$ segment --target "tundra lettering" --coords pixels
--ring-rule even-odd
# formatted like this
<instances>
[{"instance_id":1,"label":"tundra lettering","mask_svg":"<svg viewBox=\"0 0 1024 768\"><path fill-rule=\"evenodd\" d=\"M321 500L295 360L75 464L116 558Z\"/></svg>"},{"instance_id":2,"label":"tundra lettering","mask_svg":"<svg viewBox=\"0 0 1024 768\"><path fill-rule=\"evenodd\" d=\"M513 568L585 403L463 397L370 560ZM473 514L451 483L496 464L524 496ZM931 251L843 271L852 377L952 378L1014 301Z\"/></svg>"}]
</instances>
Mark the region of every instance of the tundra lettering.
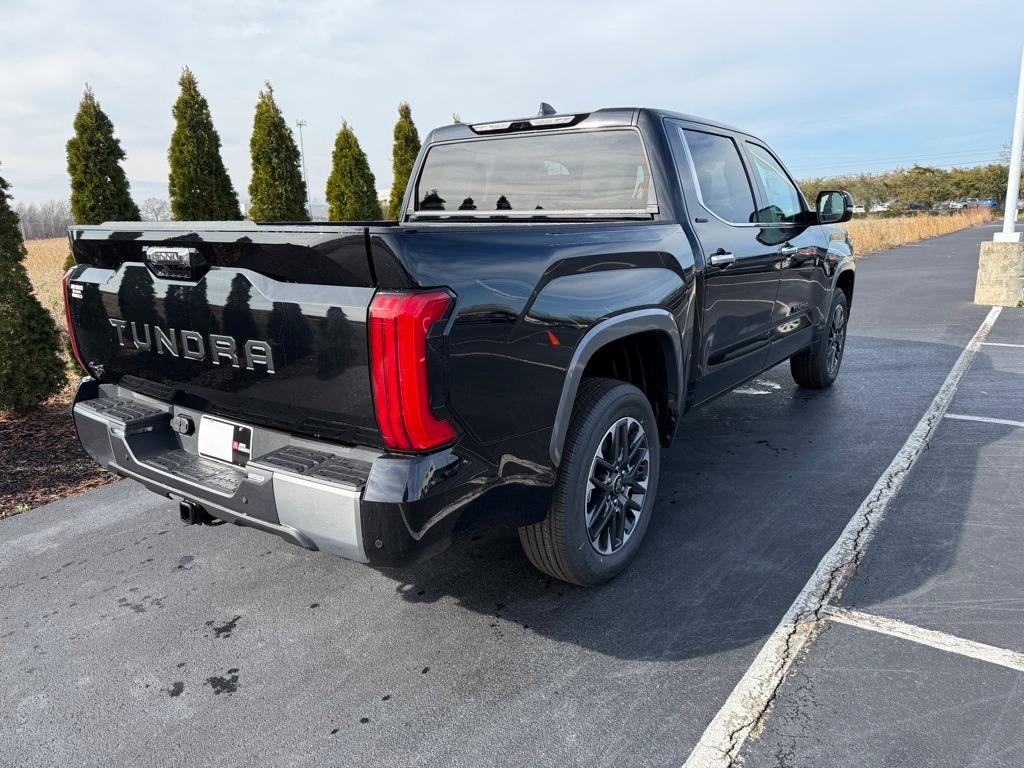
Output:
<instances>
[{"instance_id":1,"label":"tundra lettering","mask_svg":"<svg viewBox=\"0 0 1024 768\"><path fill-rule=\"evenodd\" d=\"M125 328L130 325L132 347L141 351L150 351L155 345L157 354L168 354L173 357L179 357L179 336L181 340L180 347L185 358L192 360L205 360L206 348L202 335L195 331L189 330L176 331L173 327L165 331L158 326L108 318L110 325L115 328L120 346L130 348L125 338ZM267 342L249 339L244 341L243 346L246 370L254 371L256 364L262 365L269 374L274 374L275 370L271 345ZM233 337L217 334L208 334L213 365L219 365L222 359L236 368L240 368L236 342Z\"/></svg>"},{"instance_id":2,"label":"tundra lettering","mask_svg":"<svg viewBox=\"0 0 1024 768\"><path fill-rule=\"evenodd\" d=\"M658 109L625 108L559 115L546 108L541 116L444 126L429 133L415 162L397 222L236 223L117 222L68 230L76 265L64 277L71 348L86 373L72 412L83 447L101 464L179 503L182 521L192 524L221 520L254 527L303 546L386 568L437 555L459 537L492 525L514 526L530 562L552 577L582 585L596 585L619 574L636 556L657 506L661 451L690 436L676 428L686 414L785 362L798 386L815 390L830 387L840 372L856 279L851 242L840 225L851 217L852 198L841 190L824 191L808 202L772 148L754 135L713 121Z\"/></svg>"}]
</instances>

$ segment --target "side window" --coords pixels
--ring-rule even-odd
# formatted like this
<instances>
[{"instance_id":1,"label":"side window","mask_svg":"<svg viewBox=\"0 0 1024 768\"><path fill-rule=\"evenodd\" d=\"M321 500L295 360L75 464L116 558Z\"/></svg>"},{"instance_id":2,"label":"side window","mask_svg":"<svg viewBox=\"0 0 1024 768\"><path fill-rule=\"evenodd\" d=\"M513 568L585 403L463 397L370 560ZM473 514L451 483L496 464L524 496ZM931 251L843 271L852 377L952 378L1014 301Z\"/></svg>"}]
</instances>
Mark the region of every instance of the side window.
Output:
<instances>
[{"instance_id":1,"label":"side window","mask_svg":"<svg viewBox=\"0 0 1024 768\"><path fill-rule=\"evenodd\" d=\"M737 148L733 140L725 136L680 128L692 162L696 183L703 206L725 221L733 223L753 223L755 206L752 189Z\"/></svg>"},{"instance_id":2,"label":"side window","mask_svg":"<svg viewBox=\"0 0 1024 768\"><path fill-rule=\"evenodd\" d=\"M802 210L799 193L783 169L771 154L758 145L748 142L747 147L758 175L767 196L767 206L757 212L757 222L762 223L793 223Z\"/></svg>"}]
</instances>

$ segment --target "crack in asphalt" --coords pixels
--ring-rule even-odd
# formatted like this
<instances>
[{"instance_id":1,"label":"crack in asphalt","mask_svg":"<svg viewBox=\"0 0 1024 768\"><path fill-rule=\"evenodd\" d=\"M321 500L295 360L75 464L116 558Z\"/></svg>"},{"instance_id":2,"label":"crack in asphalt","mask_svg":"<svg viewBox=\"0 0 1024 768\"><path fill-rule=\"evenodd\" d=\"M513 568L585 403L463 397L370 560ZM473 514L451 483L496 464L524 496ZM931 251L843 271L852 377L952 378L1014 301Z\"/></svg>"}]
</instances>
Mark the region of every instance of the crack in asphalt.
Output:
<instances>
[{"instance_id":1,"label":"crack in asphalt","mask_svg":"<svg viewBox=\"0 0 1024 768\"><path fill-rule=\"evenodd\" d=\"M769 678L772 682L764 702L743 721L728 733L726 749L720 750L729 768L741 768L743 761L740 751L749 736L758 736L780 692L795 654L808 649L827 619L821 616L826 607L842 594L842 589L860 568L866 549L872 538L875 517L884 515L889 503L899 491L905 478L923 453L929 449L931 438L946 411L944 407L923 417L896 459L903 458L896 466L889 465L885 483L873 489L863 506L862 521L853 536L847 552L830 571L821 588L815 589L806 607L798 609L785 639L783 648ZM914 433L921 432L923 427L923 436L916 441L912 440Z\"/></svg>"}]
</instances>

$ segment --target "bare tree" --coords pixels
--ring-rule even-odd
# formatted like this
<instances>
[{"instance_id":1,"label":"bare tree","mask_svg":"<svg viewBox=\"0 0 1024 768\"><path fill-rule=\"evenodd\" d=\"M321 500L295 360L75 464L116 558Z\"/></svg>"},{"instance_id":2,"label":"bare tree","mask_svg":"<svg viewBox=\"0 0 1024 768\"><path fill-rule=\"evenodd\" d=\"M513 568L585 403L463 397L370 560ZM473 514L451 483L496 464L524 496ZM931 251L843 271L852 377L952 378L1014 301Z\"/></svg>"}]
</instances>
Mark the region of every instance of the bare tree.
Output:
<instances>
[{"instance_id":1,"label":"bare tree","mask_svg":"<svg viewBox=\"0 0 1024 768\"><path fill-rule=\"evenodd\" d=\"M164 221L170 219L170 208L169 204L166 200L157 198L147 198L140 206L140 210L143 220L150 221Z\"/></svg>"},{"instance_id":2,"label":"bare tree","mask_svg":"<svg viewBox=\"0 0 1024 768\"><path fill-rule=\"evenodd\" d=\"M15 209L25 239L38 239L65 236L68 227L73 224L69 200L51 200L38 204L32 204L18 203Z\"/></svg>"}]
</instances>

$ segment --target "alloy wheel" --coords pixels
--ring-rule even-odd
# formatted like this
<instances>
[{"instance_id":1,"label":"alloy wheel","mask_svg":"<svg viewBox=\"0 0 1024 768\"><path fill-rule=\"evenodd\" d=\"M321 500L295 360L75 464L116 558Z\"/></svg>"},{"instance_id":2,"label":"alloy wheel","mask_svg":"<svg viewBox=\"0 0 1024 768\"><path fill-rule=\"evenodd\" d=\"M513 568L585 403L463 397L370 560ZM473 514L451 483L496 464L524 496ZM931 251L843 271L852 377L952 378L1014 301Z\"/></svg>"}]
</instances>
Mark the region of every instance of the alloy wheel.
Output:
<instances>
[{"instance_id":1,"label":"alloy wheel","mask_svg":"<svg viewBox=\"0 0 1024 768\"><path fill-rule=\"evenodd\" d=\"M596 551L603 555L609 555L619 550L630 538L644 509L650 470L650 452L648 438L642 424L632 417L623 417L614 422L608 429L599 444L591 466L587 486L585 506L585 521L589 540Z\"/></svg>"},{"instance_id":2,"label":"alloy wheel","mask_svg":"<svg viewBox=\"0 0 1024 768\"><path fill-rule=\"evenodd\" d=\"M844 307L840 304L835 307L832 316L829 331L828 345L826 355L826 364L829 376L833 376L837 373L844 349L846 333L846 313Z\"/></svg>"}]
</instances>

